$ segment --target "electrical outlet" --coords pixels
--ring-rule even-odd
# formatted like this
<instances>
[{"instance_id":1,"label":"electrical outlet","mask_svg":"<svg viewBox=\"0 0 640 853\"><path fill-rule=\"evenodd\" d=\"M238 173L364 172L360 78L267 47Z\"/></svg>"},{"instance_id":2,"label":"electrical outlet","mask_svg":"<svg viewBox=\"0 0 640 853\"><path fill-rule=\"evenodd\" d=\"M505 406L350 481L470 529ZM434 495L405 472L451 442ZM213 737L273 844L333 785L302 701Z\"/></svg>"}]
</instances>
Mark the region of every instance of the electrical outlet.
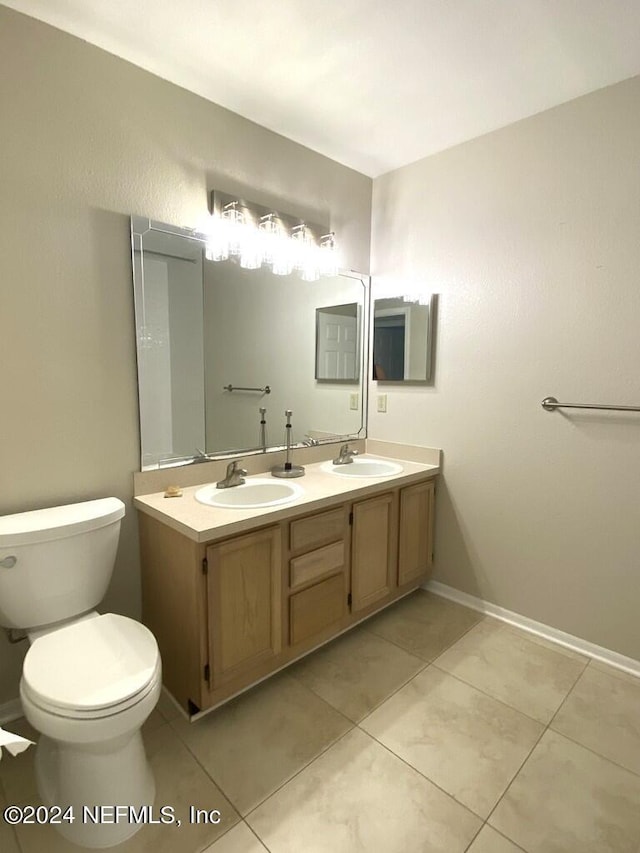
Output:
<instances>
[{"instance_id":1,"label":"electrical outlet","mask_svg":"<svg viewBox=\"0 0 640 853\"><path fill-rule=\"evenodd\" d=\"M377 411L381 413L387 413L387 394L381 394L377 396Z\"/></svg>"},{"instance_id":2,"label":"electrical outlet","mask_svg":"<svg viewBox=\"0 0 640 853\"><path fill-rule=\"evenodd\" d=\"M349 406L350 410L358 410L359 406L359 395L357 392L350 394L349 402Z\"/></svg>"}]
</instances>

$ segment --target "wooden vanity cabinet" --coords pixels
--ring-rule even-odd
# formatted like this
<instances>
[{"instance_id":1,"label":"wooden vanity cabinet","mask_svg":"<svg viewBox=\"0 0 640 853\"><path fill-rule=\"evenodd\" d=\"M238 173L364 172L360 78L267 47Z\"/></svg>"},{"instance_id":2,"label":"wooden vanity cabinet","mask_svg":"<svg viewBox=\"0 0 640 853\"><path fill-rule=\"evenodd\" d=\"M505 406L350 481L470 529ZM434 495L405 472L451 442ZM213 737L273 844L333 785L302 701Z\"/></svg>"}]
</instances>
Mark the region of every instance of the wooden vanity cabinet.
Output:
<instances>
[{"instance_id":1,"label":"wooden vanity cabinet","mask_svg":"<svg viewBox=\"0 0 640 853\"><path fill-rule=\"evenodd\" d=\"M422 582L433 564L433 537L435 486L435 480L431 479L400 489L398 572L398 583L401 587L414 582Z\"/></svg>"},{"instance_id":2,"label":"wooden vanity cabinet","mask_svg":"<svg viewBox=\"0 0 640 853\"><path fill-rule=\"evenodd\" d=\"M348 613L349 575L350 554L349 505L345 504L333 509L317 513L291 521L287 526L287 570L288 589L285 632L288 636L290 645L295 648L313 641L320 642L340 630Z\"/></svg>"},{"instance_id":3,"label":"wooden vanity cabinet","mask_svg":"<svg viewBox=\"0 0 640 853\"><path fill-rule=\"evenodd\" d=\"M281 576L280 531L278 527L271 527L213 544L206 548L208 587L208 608L210 679L213 686L219 687L272 660L280 653L282 646L281 613Z\"/></svg>"},{"instance_id":4,"label":"wooden vanity cabinet","mask_svg":"<svg viewBox=\"0 0 640 853\"><path fill-rule=\"evenodd\" d=\"M192 714L215 706L340 633L420 585L425 580L432 563L435 480L429 479L409 485L208 543L198 543L148 515L139 512L142 571L142 618L157 638L162 658L164 683L182 707Z\"/></svg>"},{"instance_id":5,"label":"wooden vanity cabinet","mask_svg":"<svg viewBox=\"0 0 640 853\"><path fill-rule=\"evenodd\" d=\"M396 586L398 529L397 520L397 492L392 492L354 503L352 511L352 538L351 610L356 612L388 597Z\"/></svg>"},{"instance_id":6,"label":"wooden vanity cabinet","mask_svg":"<svg viewBox=\"0 0 640 853\"><path fill-rule=\"evenodd\" d=\"M163 682L180 705L188 711L203 707L209 686L208 589L205 558L206 547L143 512L138 512L141 560L142 621L156 637L161 654Z\"/></svg>"}]
</instances>

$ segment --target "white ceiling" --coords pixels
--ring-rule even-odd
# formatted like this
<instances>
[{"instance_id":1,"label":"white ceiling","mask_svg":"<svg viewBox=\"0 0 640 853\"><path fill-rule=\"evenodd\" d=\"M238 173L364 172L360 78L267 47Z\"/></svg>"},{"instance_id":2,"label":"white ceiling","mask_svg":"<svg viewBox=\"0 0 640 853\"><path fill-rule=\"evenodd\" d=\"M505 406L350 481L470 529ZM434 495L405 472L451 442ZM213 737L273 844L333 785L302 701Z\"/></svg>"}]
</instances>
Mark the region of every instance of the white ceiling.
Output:
<instances>
[{"instance_id":1,"label":"white ceiling","mask_svg":"<svg viewBox=\"0 0 640 853\"><path fill-rule=\"evenodd\" d=\"M613 83L640 74L640 0L179 0L3 0L5 5L58 27L306 146L372 177Z\"/></svg>"}]
</instances>

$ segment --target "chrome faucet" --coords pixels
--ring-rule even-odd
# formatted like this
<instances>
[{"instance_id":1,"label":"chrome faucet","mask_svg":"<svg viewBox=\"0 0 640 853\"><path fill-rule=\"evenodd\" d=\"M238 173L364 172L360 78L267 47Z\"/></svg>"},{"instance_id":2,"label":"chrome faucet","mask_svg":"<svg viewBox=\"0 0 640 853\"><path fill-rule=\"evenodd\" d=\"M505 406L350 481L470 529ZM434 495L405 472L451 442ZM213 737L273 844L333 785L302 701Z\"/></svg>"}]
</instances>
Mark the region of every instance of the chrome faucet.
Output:
<instances>
[{"instance_id":1,"label":"chrome faucet","mask_svg":"<svg viewBox=\"0 0 640 853\"><path fill-rule=\"evenodd\" d=\"M356 450L350 449L348 443L343 445L340 449L339 456L333 460L333 465L340 465L349 464L353 462L353 457L360 453Z\"/></svg>"},{"instance_id":2,"label":"chrome faucet","mask_svg":"<svg viewBox=\"0 0 640 853\"><path fill-rule=\"evenodd\" d=\"M238 467L240 460L234 460L228 464L225 477L224 479L216 483L216 488L221 489L228 488L244 484L247 473L245 469Z\"/></svg>"}]
</instances>

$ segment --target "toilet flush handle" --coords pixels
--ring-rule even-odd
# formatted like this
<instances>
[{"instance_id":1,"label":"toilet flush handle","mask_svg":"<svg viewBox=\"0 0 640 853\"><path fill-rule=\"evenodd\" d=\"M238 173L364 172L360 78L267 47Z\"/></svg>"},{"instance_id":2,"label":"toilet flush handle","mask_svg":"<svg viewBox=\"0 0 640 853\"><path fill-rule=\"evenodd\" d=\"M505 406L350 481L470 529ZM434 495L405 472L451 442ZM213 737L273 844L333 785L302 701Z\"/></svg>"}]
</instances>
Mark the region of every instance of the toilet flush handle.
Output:
<instances>
[{"instance_id":1,"label":"toilet flush handle","mask_svg":"<svg viewBox=\"0 0 640 853\"><path fill-rule=\"evenodd\" d=\"M5 568L13 568L17 562L17 557L12 555L6 557L0 561L0 567Z\"/></svg>"}]
</instances>

